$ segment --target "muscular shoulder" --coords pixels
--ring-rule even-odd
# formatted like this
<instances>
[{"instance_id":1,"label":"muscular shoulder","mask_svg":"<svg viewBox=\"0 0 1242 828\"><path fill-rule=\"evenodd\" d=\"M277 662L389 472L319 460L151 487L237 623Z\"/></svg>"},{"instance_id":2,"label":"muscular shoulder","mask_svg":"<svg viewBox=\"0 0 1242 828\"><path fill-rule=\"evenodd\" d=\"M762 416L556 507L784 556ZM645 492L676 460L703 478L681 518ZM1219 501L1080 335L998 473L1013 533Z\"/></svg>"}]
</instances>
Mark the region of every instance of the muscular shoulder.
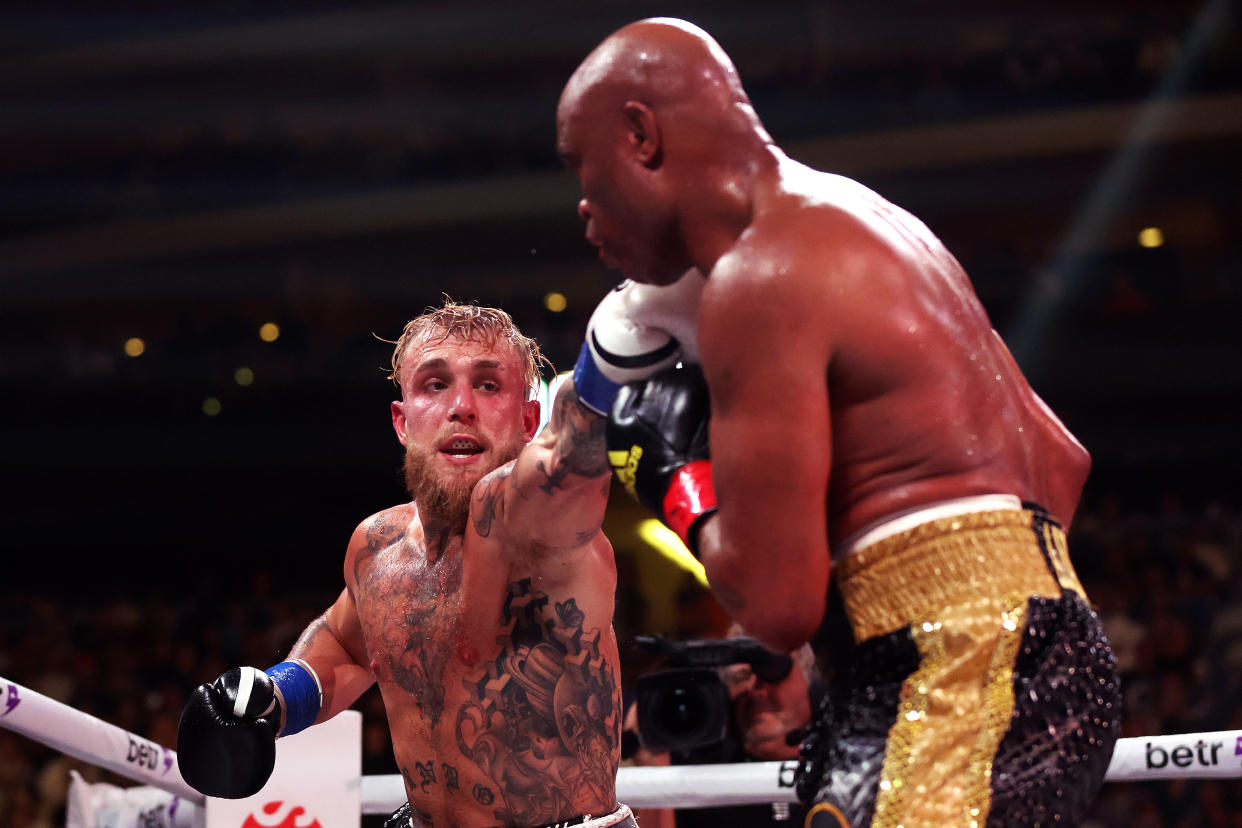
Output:
<instances>
[{"instance_id":1,"label":"muscular shoulder","mask_svg":"<svg viewBox=\"0 0 1242 828\"><path fill-rule=\"evenodd\" d=\"M766 331L784 341L795 337L807 346L814 340L822 341L840 329L839 321L858 311L853 305L865 304L857 262L864 257L875 263L877 252L863 254L871 245L859 220L832 206L791 202L757 220L715 265L702 295L699 324L700 346L711 350L712 343L742 347L748 335L762 336ZM753 358L760 361L765 355L754 351Z\"/></svg>"},{"instance_id":2,"label":"muscular shoulder","mask_svg":"<svg viewBox=\"0 0 1242 828\"><path fill-rule=\"evenodd\" d=\"M416 515L416 509L412 503L404 503L385 509L370 516L360 523L355 531L356 535L360 534L366 538L379 542L386 540L390 542L403 535Z\"/></svg>"},{"instance_id":3,"label":"muscular shoulder","mask_svg":"<svg viewBox=\"0 0 1242 828\"><path fill-rule=\"evenodd\" d=\"M350 541L346 556L346 573L354 571L358 562L375 554L399 542L405 535L416 513L413 504L408 503L391 507L376 513L367 518L356 527Z\"/></svg>"}]
</instances>

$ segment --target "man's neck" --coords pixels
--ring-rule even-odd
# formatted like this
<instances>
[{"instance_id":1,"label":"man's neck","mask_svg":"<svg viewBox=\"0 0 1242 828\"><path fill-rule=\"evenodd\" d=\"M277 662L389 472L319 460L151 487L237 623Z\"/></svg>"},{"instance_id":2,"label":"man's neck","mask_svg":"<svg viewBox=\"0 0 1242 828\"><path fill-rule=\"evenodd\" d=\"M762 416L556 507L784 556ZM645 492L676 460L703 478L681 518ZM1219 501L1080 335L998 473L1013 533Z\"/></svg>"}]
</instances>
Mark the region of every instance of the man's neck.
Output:
<instances>
[{"instance_id":1,"label":"man's neck","mask_svg":"<svg viewBox=\"0 0 1242 828\"><path fill-rule=\"evenodd\" d=\"M723 165L716 177L705 177L705 184L691 201L684 225L688 253L695 266L705 274L710 274L719 258L734 247L738 239L754 220L757 193L773 179L779 166L778 149L766 147L731 165Z\"/></svg>"},{"instance_id":2,"label":"man's neck","mask_svg":"<svg viewBox=\"0 0 1242 828\"><path fill-rule=\"evenodd\" d=\"M439 560L454 539L462 537L465 531L465 519L456 520L426 510L416 503L416 507L418 511L417 520L422 531L423 541L428 562L433 563Z\"/></svg>"}]
</instances>

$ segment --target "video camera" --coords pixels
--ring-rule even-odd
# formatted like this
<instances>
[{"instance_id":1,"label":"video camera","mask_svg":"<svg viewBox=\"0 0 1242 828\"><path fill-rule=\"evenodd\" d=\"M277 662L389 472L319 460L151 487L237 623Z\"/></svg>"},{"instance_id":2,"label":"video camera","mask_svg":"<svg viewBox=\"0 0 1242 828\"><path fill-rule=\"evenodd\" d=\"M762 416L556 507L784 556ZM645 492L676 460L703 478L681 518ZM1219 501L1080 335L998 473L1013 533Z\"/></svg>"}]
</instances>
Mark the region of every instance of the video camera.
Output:
<instances>
[{"instance_id":1,"label":"video camera","mask_svg":"<svg viewBox=\"0 0 1242 828\"><path fill-rule=\"evenodd\" d=\"M753 638L703 639L674 643L662 635L636 636L635 641L640 647L661 657L667 668L639 677L637 684L637 723L641 743L648 750L671 753L675 762L683 764L705 764L743 760L742 746L728 690L717 669L734 664L748 664L760 680L771 683L782 681L791 671L794 662L790 656L769 651Z\"/></svg>"}]
</instances>

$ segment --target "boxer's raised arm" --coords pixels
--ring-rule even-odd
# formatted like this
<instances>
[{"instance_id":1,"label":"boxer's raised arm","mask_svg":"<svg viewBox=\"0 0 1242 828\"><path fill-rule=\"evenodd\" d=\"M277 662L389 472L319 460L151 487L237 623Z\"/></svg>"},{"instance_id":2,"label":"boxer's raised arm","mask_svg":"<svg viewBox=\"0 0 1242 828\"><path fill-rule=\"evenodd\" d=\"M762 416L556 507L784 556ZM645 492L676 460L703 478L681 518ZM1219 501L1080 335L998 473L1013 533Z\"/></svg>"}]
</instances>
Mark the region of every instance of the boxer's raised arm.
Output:
<instances>
[{"instance_id":1,"label":"boxer's raised arm","mask_svg":"<svg viewBox=\"0 0 1242 828\"><path fill-rule=\"evenodd\" d=\"M513 465L500 468L477 485L471 507L471 517L475 530L484 537L503 530L510 540L537 549L559 549L582 546L596 536L602 524L609 491L609 468L604 443L604 419L581 403L572 381L567 381L559 388L548 425L525 447Z\"/></svg>"},{"instance_id":2,"label":"boxer's raised arm","mask_svg":"<svg viewBox=\"0 0 1242 828\"><path fill-rule=\"evenodd\" d=\"M512 469L497 470L477 487L471 511L476 530L483 535L489 534L498 519L517 541L534 541L535 547L552 549L584 546L599 532L609 491L609 467L604 439L604 417L622 383L647 377L696 353L694 322L704 281L700 272L691 269L672 285L656 287L625 280L603 297L588 322L586 336L572 380L561 386L548 425L521 454Z\"/></svg>"}]
</instances>

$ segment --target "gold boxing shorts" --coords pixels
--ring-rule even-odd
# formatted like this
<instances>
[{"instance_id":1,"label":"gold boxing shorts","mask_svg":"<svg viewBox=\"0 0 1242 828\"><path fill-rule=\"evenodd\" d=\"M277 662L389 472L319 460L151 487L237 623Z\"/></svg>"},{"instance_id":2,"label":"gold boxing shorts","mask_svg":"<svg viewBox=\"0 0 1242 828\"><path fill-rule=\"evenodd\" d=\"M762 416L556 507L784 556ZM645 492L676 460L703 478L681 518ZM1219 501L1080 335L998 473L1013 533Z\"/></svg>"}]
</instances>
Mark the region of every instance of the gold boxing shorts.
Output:
<instances>
[{"instance_id":1,"label":"gold boxing shorts","mask_svg":"<svg viewBox=\"0 0 1242 828\"><path fill-rule=\"evenodd\" d=\"M1025 507L936 518L857 550L838 565L835 575L856 642L852 660L820 705L803 744L797 782L799 797L808 808L805 828L996 826L1078 825L1099 789L1121 725L1117 665L1098 616L1092 611L1068 557L1064 531L1040 507Z\"/></svg>"}]
</instances>

